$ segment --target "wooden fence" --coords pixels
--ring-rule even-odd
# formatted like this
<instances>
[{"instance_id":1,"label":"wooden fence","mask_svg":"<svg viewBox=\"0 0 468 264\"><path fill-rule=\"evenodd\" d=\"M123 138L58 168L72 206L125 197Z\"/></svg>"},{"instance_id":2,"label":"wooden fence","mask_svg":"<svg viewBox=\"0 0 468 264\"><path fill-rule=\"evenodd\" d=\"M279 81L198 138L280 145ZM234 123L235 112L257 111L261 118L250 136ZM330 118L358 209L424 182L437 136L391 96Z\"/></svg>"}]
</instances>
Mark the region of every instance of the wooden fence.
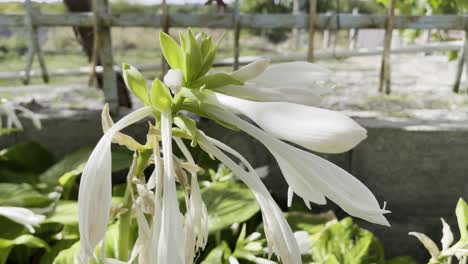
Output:
<instances>
[{"instance_id":1,"label":"wooden fence","mask_svg":"<svg viewBox=\"0 0 468 264\"><path fill-rule=\"evenodd\" d=\"M46 27L83 26L97 27L100 41L100 55L102 66L97 69L103 76L103 88L106 99L115 113L118 109L117 100L117 93L112 50L111 27L144 27L169 29L174 28L194 27L231 29L235 31L234 44L233 67L237 68L246 61L239 58L239 32L244 28L269 29L286 28L307 29L309 33L308 53L306 59L312 61L317 58L326 57L328 54L314 52L314 40L315 30L331 30L386 29L383 51L377 51L383 53L379 91L390 93L390 55L391 32L395 29L421 29L464 30L466 34L464 45L452 46L448 50L455 50L462 46L454 88L455 93L459 91L460 80L464 63L468 74L468 15L395 16L393 10L394 5L390 6L386 15L338 14L315 14L316 0L310 0L310 7L309 14L244 14L239 12L238 1L233 13L194 14L178 13L167 13L161 14L141 13L111 14L109 7L108 0L92 0L97 3L94 12L84 13L56 14L44 14L32 8L30 0L25 0L27 14L0 14L0 26L5 27L27 27L29 34L28 62L25 72L21 74L24 78L25 83L29 82L31 71L30 65L34 56L37 55L41 66L41 74L45 82L49 77L37 36L37 27ZM360 53L353 51L341 51L344 57ZM420 52L426 52L431 50L424 48ZM333 56L339 57L334 52Z\"/></svg>"}]
</instances>

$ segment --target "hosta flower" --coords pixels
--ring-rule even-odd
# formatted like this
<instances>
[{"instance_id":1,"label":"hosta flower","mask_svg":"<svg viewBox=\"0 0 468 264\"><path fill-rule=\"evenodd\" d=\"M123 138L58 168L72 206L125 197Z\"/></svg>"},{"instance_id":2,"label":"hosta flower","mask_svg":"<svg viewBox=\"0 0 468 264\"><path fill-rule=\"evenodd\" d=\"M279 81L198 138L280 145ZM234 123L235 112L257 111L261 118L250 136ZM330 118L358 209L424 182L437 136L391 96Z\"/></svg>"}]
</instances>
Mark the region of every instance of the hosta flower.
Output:
<instances>
[{"instance_id":1,"label":"hosta flower","mask_svg":"<svg viewBox=\"0 0 468 264\"><path fill-rule=\"evenodd\" d=\"M123 145L135 152L135 157L127 178L127 213L118 219L119 231L125 233L130 222L129 217L135 217L138 224L138 237L132 250L128 249L129 241L119 241L119 260L103 258L109 263L131 263L135 260L140 264L152 263L191 264L199 251L206 246L208 235L208 213L202 197L197 175L198 167L182 139L191 140L191 147L198 145L212 157L218 159L253 191L261 210L269 258L274 253L281 262L287 264L301 264L301 253L310 247L305 233L294 234L280 209L263 183L259 174L242 155L226 144L210 137L197 128L195 121L180 112L187 111L209 118L227 127L244 131L260 141L273 154L289 186L288 197L290 202L294 194L300 196L309 207L309 203L326 204L326 197L336 203L351 215L379 224L389 225L384 215L388 211L381 209L373 193L358 180L341 168L309 152L289 144L293 143L307 149L324 153L338 153L350 150L366 138L366 130L350 118L340 113L311 106L331 87L328 71L310 63L300 62L271 65L266 60L259 60L233 73L209 73L218 46L204 32L196 36L189 30L180 36L180 45L164 32L160 36L162 52L172 69L164 77L164 83L156 78L150 90L143 76L132 66L123 64L124 79L128 87L145 105L114 124L105 107L102 115L104 134L93 151L85 167L80 184L79 201L79 214L81 258L84 262L93 257L97 245L103 240L108 222L111 203L111 142ZM118 131L152 114L156 119L150 126L145 145ZM185 200L185 213L180 212L177 194L179 188ZM154 170L147 183L143 171L149 164L154 164ZM174 140L185 160L173 154L172 144ZM260 127L254 125L237 116L238 113L245 115ZM258 262L269 263L266 259L258 258ZM232 258L228 261L235 263L238 259Z\"/></svg>"},{"instance_id":2,"label":"hosta flower","mask_svg":"<svg viewBox=\"0 0 468 264\"><path fill-rule=\"evenodd\" d=\"M36 232L35 231L33 227L36 226L36 227L45 219L45 215L36 214L32 211L28 209L20 207L16 207L0 206L0 215L5 217L13 221L23 225L32 233Z\"/></svg>"},{"instance_id":3,"label":"hosta flower","mask_svg":"<svg viewBox=\"0 0 468 264\"><path fill-rule=\"evenodd\" d=\"M23 130L23 126L16 113L17 111L21 112L23 116L30 119L36 129L40 130L42 127L40 119L38 115L30 110L20 105L14 103L5 99L0 99L0 128ZM2 123L2 116L5 116L6 120L6 127Z\"/></svg>"}]
</instances>

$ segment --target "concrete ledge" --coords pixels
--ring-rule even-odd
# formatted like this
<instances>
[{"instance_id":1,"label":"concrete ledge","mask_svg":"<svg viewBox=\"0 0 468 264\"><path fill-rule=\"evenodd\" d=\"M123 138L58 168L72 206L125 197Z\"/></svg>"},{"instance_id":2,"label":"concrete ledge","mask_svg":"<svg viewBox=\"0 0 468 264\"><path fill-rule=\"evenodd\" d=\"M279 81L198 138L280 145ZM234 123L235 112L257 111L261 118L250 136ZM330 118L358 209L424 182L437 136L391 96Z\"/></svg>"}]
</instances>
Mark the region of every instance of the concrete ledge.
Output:
<instances>
[{"instance_id":1,"label":"concrete ledge","mask_svg":"<svg viewBox=\"0 0 468 264\"><path fill-rule=\"evenodd\" d=\"M468 121L463 118L447 118L434 112L426 118L390 118L373 113L352 113L357 116L356 120L368 129L368 139L350 152L338 155L329 155L325 157L351 172L369 187L381 202L387 201L388 208L393 213L388 216L393 228L387 228L361 223L366 227L376 232L383 242L387 255L411 255L423 260L429 259L426 252L417 240L406 234L411 231L425 232L437 242L440 238L442 229L439 218L444 216L455 229L454 208L459 197L468 198ZM34 130L28 120L24 121L26 129L24 133L18 133L0 138L0 149L27 140L36 140L52 150L56 156L60 156L82 147L96 144L102 134L99 111L67 111L59 114L50 114L43 122L44 129L40 131ZM206 120L200 120L199 127L209 135L219 139L238 150L255 166L270 165L271 174L265 181L274 196L279 199L281 206L285 206L287 186L274 159L261 144L244 133L231 131ZM143 140L147 130L146 122L141 122L125 131ZM332 208L337 210L336 206L330 204Z\"/></svg>"}]
</instances>

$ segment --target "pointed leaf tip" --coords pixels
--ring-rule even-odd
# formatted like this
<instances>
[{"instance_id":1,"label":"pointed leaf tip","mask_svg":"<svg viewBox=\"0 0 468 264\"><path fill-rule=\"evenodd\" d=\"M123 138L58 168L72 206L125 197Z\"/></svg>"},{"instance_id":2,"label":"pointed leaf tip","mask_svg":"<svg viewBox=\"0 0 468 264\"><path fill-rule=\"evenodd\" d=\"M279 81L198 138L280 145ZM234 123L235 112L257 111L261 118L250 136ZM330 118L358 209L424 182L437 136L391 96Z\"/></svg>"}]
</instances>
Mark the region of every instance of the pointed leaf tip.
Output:
<instances>
[{"instance_id":1,"label":"pointed leaf tip","mask_svg":"<svg viewBox=\"0 0 468 264\"><path fill-rule=\"evenodd\" d=\"M122 68L124 80L126 85L131 92L141 100L142 100L145 105L149 105L150 104L148 88L146 80L140 72L136 68L129 64L123 63Z\"/></svg>"}]
</instances>

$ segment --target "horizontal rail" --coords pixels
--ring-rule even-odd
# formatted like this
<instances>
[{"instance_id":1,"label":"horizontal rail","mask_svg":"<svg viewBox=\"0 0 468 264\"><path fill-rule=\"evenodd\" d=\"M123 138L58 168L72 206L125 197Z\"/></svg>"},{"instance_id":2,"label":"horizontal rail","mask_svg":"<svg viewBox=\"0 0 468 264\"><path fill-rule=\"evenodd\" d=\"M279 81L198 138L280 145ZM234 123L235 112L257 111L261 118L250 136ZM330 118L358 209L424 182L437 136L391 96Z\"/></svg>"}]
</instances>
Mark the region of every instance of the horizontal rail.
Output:
<instances>
[{"instance_id":1,"label":"horizontal rail","mask_svg":"<svg viewBox=\"0 0 468 264\"><path fill-rule=\"evenodd\" d=\"M413 45L392 49L391 54L419 53L446 51L456 51L460 50L464 43L460 41L453 41L455 42L438 43L434 43L422 45ZM315 56L318 60L333 59L342 59L357 56L369 56L380 55L382 52L382 48L376 49L357 49L353 51L347 50L323 51L316 52ZM81 68L69 69L61 69L53 70L48 74L51 76L85 76L89 75L91 71L91 67L79 67ZM283 62L301 60L306 60L306 55L284 55L280 56L267 57L273 62ZM0 72L0 80L12 80L24 78L24 71L18 72ZM161 64L149 64L145 65L135 66L142 72L161 70ZM213 66L220 67L232 66L235 60L231 58L216 60ZM246 65L261 57L255 56L239 57L239 65ZM31 78L37 78L42 76L40 72L35 71L31 71ZM102 66L96 66L96 73L102 73ZM121 73L121 68L117 66L114 66L114 70Z\"/></svg>"},{"instance_id":2,"label":"horizontal rail","mask_svg":"<svg viewBox=\"0 0 468 264\"><path fill-rule=\"evenodd\" d=\"M468 28L468 15L433 15L429 16L394 16L394 29L456 29L460 30ZM367 29L385 28L386 15L326 14L321 14L317 16L316 25L316 29L352 29L357 28L362 29L369 28ZM240 14L240 25L244 28L272 29L279 28L308 28L308 15L276 14ZM234 28L234 18L233 14L197 14L171 13L169 16L169 23L170 27L190 27L223 28ZM143 13L126 13L120 14L104 15L103 19L104 25L115 27L151 27L158 28L162 26L163 17L157 14ZM33 18L35 25L46 27L75 26L93 26L93 13L71 13L69 14L35 14ZM26 17L22 14L0 14L0 26L24 26Z\"/></svg>"}]
</instances>

